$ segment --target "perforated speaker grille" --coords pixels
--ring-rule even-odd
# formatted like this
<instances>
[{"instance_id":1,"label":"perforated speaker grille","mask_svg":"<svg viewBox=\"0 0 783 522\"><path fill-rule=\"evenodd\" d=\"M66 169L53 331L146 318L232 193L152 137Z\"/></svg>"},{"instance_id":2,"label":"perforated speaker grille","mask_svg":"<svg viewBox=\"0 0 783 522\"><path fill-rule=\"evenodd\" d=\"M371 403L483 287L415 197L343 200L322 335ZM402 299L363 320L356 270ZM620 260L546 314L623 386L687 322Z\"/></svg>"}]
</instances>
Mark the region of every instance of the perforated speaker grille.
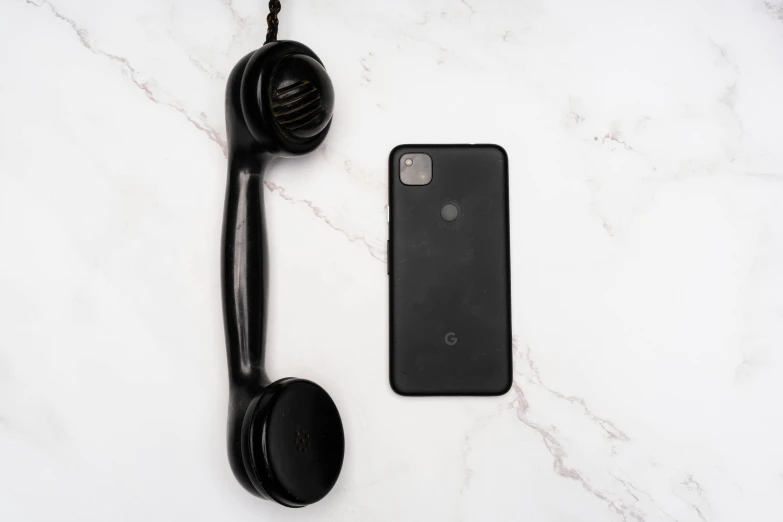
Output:
<instances>
[{"instance_id":1,"label":"perforated speaker grille","mask_svg":"<svg viewBox=\"0 0 783 522\"><path fill-rule=\"evenodd\" d=\"M321 102L321 94L318 88L306 79L277 90L273 93L271 106L274 117L279 126L290 132L320 125L326 116L326 112Z\"/></svg>"}]
</instances>

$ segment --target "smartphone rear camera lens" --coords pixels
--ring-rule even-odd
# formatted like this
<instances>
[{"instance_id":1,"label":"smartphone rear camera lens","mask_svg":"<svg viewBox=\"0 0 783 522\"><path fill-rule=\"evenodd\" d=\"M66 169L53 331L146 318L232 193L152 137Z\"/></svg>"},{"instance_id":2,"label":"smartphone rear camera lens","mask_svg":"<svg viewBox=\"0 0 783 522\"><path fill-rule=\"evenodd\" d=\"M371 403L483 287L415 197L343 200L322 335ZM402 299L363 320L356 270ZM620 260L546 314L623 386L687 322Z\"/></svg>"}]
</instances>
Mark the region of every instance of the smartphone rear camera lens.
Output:
<instances>
[{"instance_id":1,"label":"smartphone rear camera lens","mask_svg":"<svg viewBox=\"0 0 783 522\"><path fill-rule=\"evenodd\" d=\"M420 153L406 153L400 159L400 180L404 185L417 186L422 186L427 185L432 181L433 173L432 159L428 154Z\"/></svg>"}]
</instances>

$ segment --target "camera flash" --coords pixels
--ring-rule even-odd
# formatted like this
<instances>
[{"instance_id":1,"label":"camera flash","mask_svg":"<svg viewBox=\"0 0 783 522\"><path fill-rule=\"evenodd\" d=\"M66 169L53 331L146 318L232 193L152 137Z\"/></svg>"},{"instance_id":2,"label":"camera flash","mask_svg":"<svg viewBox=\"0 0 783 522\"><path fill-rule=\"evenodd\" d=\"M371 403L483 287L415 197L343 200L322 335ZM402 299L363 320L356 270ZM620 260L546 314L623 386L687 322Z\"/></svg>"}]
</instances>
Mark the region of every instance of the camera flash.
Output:
<instances>
[{"instance_id":1,"label":"camera flash","mask_svg":"<svg viewBox=\"0 0 783 522\"><path fill-rule=\"evenodd\" d=\"M409 158L407 160L406 158L405 162L404 162L406 166L411 166L413 162L413 160Z\"/></svg>"}]
</instances>

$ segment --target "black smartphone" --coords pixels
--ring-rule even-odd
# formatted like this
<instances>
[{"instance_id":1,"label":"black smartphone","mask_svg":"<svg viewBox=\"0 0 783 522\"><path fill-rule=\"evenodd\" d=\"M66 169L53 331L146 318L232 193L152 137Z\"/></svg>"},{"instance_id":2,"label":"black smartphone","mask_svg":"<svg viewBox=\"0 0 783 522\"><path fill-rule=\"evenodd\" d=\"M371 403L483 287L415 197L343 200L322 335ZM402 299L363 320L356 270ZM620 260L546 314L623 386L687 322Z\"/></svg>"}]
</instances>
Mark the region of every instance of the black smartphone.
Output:
<instances>
[{"instance_id":1,"label":"black smartphone","mask_svg":"<svg viewBox=\"0 0 783 522\"><path fill-rule=\"evenodd\" d=\"M390 383L395 392L402 395L499 395L509 390L512 378L508 176L508 158L504 149L496 145L401 145L392 150L389 160L389 225L388 266L390 286Z\"/></svg>"}]
</instances>

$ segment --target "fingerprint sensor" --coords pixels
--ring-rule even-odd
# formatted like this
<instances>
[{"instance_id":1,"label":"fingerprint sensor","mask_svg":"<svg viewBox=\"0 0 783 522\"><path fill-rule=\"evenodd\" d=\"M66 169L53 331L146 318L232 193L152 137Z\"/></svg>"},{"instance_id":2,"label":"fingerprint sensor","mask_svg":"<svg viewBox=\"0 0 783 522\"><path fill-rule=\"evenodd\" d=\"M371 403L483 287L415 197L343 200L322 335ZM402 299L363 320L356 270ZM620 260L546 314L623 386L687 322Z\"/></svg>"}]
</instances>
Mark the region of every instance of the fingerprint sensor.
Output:
<instances>
[{"instance_id":1,"label":"fingerprint sensor","mask_svg":"<svg viewBox=\"0 0 783 522\"><path fill-rule=\"evenodd\" d=\"M444 220L449 222L453 221L458 218L459 213L459 209L455 204L451 203L447 203L442 207L441 212L441 216Z\"/></svg>"}]
</instances>

